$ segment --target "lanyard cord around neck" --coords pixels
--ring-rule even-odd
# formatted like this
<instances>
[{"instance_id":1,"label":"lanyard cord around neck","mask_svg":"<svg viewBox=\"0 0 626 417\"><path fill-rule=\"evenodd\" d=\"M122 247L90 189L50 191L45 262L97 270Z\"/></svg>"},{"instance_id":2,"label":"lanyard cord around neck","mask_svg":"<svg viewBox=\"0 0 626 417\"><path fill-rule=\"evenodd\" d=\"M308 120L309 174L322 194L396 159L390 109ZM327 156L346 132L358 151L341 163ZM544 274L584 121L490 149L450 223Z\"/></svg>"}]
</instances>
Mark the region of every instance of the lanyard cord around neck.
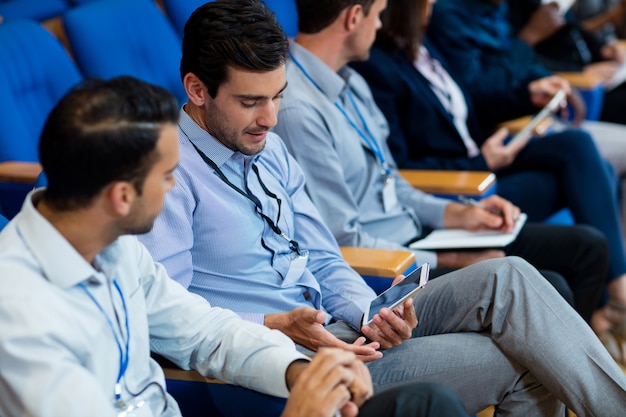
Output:
<instances>
[{"instance_id":1,"label":"lanyard cord around neck","mask_svg":"<svg viewBox=\"0 0 626 417\"><path fill-rule=\"evenodd\" d=\"M255 164L252 164L252 169L256 175L260 185L267 196L276 200L278 207L278 213L276 223L274 221L262 212L260 201L253 195L239 188L229 180L213 160L212 160L207 156L191 141L190 142L204 161L213 169L221 180L234 190L249 200L254 204L256 212L261 216L272 230L275 233L289 242L289 246L292 251L298 255L301 255L301 253L298 242L289 237L279 228L277 224L280 221L282 200L267 188L261 179L258 168Z\"/></svg>"},{"instance_id":2,"label":"lanyard cord around neck","mask_svg":"<svg viewBox=\"0 0 626 417\"><path fill-rule=\"evenodd\" d=\"M383 173L390 176L391 170L385 159L381 148L358 107L351 91L348 88L347 95L351 103L351 104L365 129L365 132L356 124L348 114L345 109L341 106L339 102L334 101L333 105L337 108L352 127L366 143L369 149L372 151L383 167ZM321 87L306 70L303 66L293 55L291 51L289 51L290 58L303 74L321 93L325 95Z\"/></svg>"},{"instance_id":3,"label":"lanyard cord around neck","mask_svg":"<svg viewBox=\"0 0 626 417\"><path fill-rule=\"evenodd\" d=\"M125 318L125 325L126 333L125 348L123 348L120 339L123 335L118 336L112 321L102 306L86 287L84 283L79 284L80 288L84 291L96 306L105 318L112 332L119 351L120 363L118 375L116 381L114 393L117 401L121 401L121 381L128 366L129 358L129 345L130 337L128 313L124 296L116 280L112 281L121 299ZM112 301L113 309L117 318L117 312Z\"/></svg>"}]
</instances>

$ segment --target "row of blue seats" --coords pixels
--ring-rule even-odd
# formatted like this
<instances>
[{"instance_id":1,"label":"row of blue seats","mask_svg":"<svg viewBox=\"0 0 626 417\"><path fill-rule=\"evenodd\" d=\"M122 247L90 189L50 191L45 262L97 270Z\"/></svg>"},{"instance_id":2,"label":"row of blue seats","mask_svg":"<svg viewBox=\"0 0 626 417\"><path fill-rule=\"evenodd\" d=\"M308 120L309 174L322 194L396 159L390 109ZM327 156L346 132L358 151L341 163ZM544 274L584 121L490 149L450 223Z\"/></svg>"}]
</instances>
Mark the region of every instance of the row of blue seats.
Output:
<instances>
[{"instance_id":1,"label":"row of blue seats","mask_svg":"<svg viewBox=\"0 0 626 417\"><path fill-rule=\"evenodd\" d=\"M0 114L0 161L18 161L37 162L38 139L47 114L64 93L84 77L109 78L120 75L132 75L168 89L182 102L187 99L180 79L179 68L183 28L188 16L206 0L165 0L160 2L165 9L165 14L153 0L83 0L60 15L74 60L70 56L58 40L35 21L6 18L0 28L0 92L4 102L3 110ZM28 187L14 184L0 184L0 212L10 218L18 210ZM265 0L293 33L297 24L294 0ZM0 5L27 4L37 1L48 3L48 0L11 0Z\"/></svg>"},{"instance_id":2,"label":"row of blue seats","mask_svg":"<svg viewBox=\"0 0 626 417\"><path fill-rule=\"evenodd\" d=\"M56 101L73 85L85 76L107 78L125 74L134 76L167 88L182 102L186 97L179 75L180 48L182 27L193 10L205 0L177 0L164 2L173 25L152 1L104 0L92 0L80 6L72 8L63 15L64 28L78 68L50 37L32 23L7 20L0 28L0 58L4 64L0 74L0 92L10 110L0 117L5 127L0 128L0 161L14 160L37 161L36 144L45 117ZM288 14L295 13L295 4L286 0L275 1L277 10ZM12 0L8 4L31 0ZM292 13L285 5L293 5Z\"/></svg>"},{"instance_id":3,"label":"row of blue seats","mask_svg":"<svg viewBox=\"0 0 626 417\"><path fill-rule=\"evenodd\" d=\"M18 19L27 19L43 21L60 16L73 7L98 0L0 0L0 16L7 21ZM181 34L185 22L193 10L208 1L206 0L159 0L164 5L176 28ZM289 36L295 36L297 29L297 14L294 0L267 0L267 4L277 15Z\"/></svg>"}]
</instances>

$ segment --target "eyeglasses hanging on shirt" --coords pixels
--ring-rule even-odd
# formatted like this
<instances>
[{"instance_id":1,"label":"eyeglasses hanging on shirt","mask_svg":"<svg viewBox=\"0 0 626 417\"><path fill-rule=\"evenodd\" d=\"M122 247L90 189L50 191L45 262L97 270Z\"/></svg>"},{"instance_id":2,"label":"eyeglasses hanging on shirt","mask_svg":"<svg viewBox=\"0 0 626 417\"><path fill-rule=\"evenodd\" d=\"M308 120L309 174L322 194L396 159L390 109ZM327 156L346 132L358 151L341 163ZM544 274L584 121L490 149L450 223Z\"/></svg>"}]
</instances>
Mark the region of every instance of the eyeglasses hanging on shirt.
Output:
<instances>
[{"instance_id":1,"label":"eyeglasses hanging on shirt","mask_svg":"<svg viewBox=\"0 0 626 417\"><path fill-rule=\"evenodd\" d=\"M284 239L289 243L290 250L299 257L306 256L306 251L300 249L298 242L285 234L278 226L281 214L281 205L283 201L266 187L261 178L257 167L253 162L252 167L261 187L266 195L277 201L278 211L276 222L263 213L261 204L257 197L252 194L245 191L238 187L229 180L213 160L207 156L194 144L190 141L198 153L205 162L208 165L213 169L221 180L234 190L249 200L254 204L256 213L261 216L271 229L275 233ZM261 242L266 249L271 250L265 246L265 242Z\"/></svg>"},{"instance_id":2,"label":"eyeglasses hanging on shirt","mask_svg":"<svg viewBox=\"0 0 626 417\"><path fill-rule=\"evenodd\" d=\"M350 104L360 121L365 131L359 127L357 123L352 119L342 104L336 101L333 104L348 122L366 144L368 148L374 155L381 165L381 175L383 178L382 199L384 211L389 212L397 205L398 201L396 191L396 187L395 178L380 146L358 106L351 91L348 89L346 94L349 100ZM289 50L290 58L303 74L320 92L324 93L321 87L311 76Z\"/></svg>"}]
</instances>

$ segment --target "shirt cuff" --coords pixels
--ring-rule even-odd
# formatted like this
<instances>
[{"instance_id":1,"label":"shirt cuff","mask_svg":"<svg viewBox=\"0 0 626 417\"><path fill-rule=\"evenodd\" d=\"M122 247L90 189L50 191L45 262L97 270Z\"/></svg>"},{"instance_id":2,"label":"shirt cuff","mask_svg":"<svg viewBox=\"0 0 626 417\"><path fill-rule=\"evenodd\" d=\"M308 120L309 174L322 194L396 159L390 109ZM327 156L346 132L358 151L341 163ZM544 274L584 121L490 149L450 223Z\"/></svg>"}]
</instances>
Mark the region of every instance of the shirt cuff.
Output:
<instances>
[{"instance_id":1,"label":"shirt cuff","mask_svg":"<svg viewBox=\"0 0 626 417\"><path fill-rule=\"evenodd\" d=\"M264 320L265 314L261 313L247 313L237 312L238 315L244 320L262 325L264 325Z\"/></svg>"},{"instance_id":2,"label":"shirt cuff","mask_svg":"<svg viewBox=\"0 0 626 417\"><path fill-rule=\"evenodd\" d=\"M284 355L276 355L273 361L268 361L266 366L262 373L264 382L264 386L269 387L268 391L272 393L272 395L283 398L287 398L290 392L287 386L286 379L286 372L289 365L297 360L303 360L310 361L310 358L294 350L285 350Z\"/></svg>"}]
</instances>

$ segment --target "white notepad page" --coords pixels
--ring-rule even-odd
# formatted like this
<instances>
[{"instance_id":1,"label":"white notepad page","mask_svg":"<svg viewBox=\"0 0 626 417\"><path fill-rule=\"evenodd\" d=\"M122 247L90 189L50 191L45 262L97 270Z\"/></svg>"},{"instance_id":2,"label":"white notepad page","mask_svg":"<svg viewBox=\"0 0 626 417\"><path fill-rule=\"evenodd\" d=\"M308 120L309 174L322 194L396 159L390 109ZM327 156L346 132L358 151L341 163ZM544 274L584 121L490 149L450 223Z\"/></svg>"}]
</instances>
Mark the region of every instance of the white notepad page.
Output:
<instances>
[{"instance_id":1,"label":"white notepad page","mask_svg":"<svg viewBox=\"0 0 626 417\"><path fill-rule=\"evenodd\" d=\"M493 230L471 231L463 229L439 229L435 230L423 239L416 241L408 246L412 249L436 250L438 249L459 249L482 248L500 248L506 246L514 240L525 223L527 218L526 214L522 213L517 220L512 232L508 233Z\"/></svg>"}]
</instances>

